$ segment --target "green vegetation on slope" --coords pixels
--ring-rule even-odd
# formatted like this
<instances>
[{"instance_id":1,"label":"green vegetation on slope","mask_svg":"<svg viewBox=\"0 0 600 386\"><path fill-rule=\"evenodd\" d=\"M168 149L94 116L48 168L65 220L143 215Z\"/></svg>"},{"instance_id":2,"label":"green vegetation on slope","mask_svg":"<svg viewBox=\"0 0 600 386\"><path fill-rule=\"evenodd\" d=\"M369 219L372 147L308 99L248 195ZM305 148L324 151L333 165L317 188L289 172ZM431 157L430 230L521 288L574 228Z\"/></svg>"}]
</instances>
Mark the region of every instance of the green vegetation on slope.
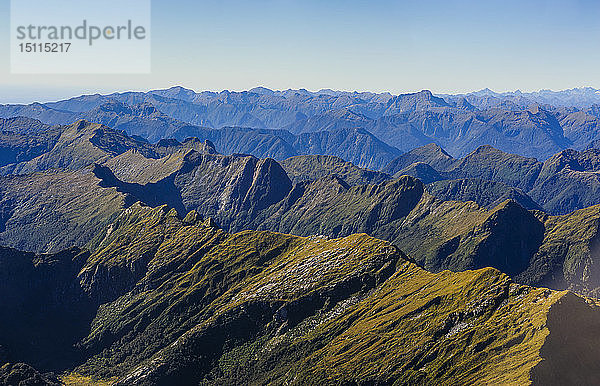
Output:
<instances>
[{"instance_id":1,"label":"green vegetation on slope","mask_svg":"<svg viewBox=\"0 0 600 386\"><path fill-rule=\"evenodd\" d=\"M127 198L113 188L104 188L100 186L101 181L88 171L51 171L20 176L0 177L0 243L14 248L39 252L56 252L74 245L82 246L94 238L98 231L106 228L127 204Z\"/></svg>"},{"instance_id":2,"label":"green vegetation on slope","mask_svg":"<svg viewBox=\"0 0 600 386\"><path fill-rule=\"evenodd\" d=\"M357 185L374 184L380 183L390 179L389 175L383 173L360 168L351 163L334 156L313 155L292 157L279 162L286 172L289 178L295 183L304 181L315 180L333 174L342 179L351 186Z\"/></svg>"},{"instance_id":3,"label":"green vegetation on slope","mask_svg":"<svg viewBox=\"0 0 600 386\"><path fill-rule=\"evenodd\" d=\"M60 258L62 275L32 275L32 283L47 283L32 287L30 297L46 290L45 304L9 302L3 312L14 312L17 304L25 304L35 312L54 307L59 315L73 303L53 300L53 277L57 277L90 305L88 328L71 331L77 354L66 364L50 353L42 362L33 349L5 359L11 363L29 361L33 366L64 373L63 381L110 382L118 385L191 384L332 384L366 382L377 384L491 384L528 384L531 378L550 379L553 365L563 370L560 379L582 379L581 374L593 374L600 369L592 357L597 351L585 351L589 340L561 340L565 333L560 321L594 330L600 328L600 310L595 304L571 294L515 284L507 276L492 268L474 271L429 273L418 267L393 245L360 233L335 240L322 237L301 237L269 232L247 231L229 235L192 211L181 221L174 210L163 207L152 209L135 204L124 212L107 231L95 252L82 258ZM23 283L17 277L1 291L12 291ZM33 255L19 256L22 264L32 263ZM582 352L577 361L560 353ZM5 265L4 274L11 277L15 268ZM70 330L59 323L55 327L64 334ZM27 368L22 365L5 365L2 369ZM0 263L15 258L0 254ZM9 371L7 376L18 377L19 371ZM45 265L58 258L47 256Z\"/></svg>"},{"instance_id":4,"label":"green vegetation on slope","mask_svg":"<svg viewBox=\"0 0 600 386\"><path fill-rule=\"evenodd\" d=\"M536 206L515 188L512 194L509 188L485 181L473 184L474 180L458 180L457 193L472 194L485 186L490 185L483 193L493 192L489 198L481 197L482 203L488 202L488 210L472 202L442 201L429 194L421 182L409 176L404 176L377 184L351 186L338 176L330 175L317 180L292 183L281 166L273 160L259 160L250 156L226 156L191 152L186 154L181 164L172 163L174 172L157 182L144 185L120 182L107 167L102 173L96 173L106 186L112 186L152 206L168 203L182 214L190 210L214 219L218 225L231 232L252 229L276 231L304 236L321 235L335 238L361 232L390 241L414 257L417 262L429 270L453 269L457 271L492 266L516 277L519 282L530 285L546 285L556 289L576 289L585 294L593 294L600 285L600 275L572 275L574 265L585 271L593 267L596 229L593 222L598 216L590 209L591 220L574 225L575 231L563 227L579 214L545 217L536 211L531 212L514 202L513 197L527 207ZM558 232L562 245L553 249L555 229L566 229ZM586 245L584 249L570 249L570 245ZM156 172L165 174L159 166ZM582 238L581 233L591 234Z\"/></svg>"},{"instance_id":5,"label":"green vegetation on slope","mask_svg":"<svg viewBox=\"0 0 600 386\"><path fill-rule=\"evenodd\" d=\"M434 184L432 192L440 194L438 198L460 200L467 198L487 207L489 201L488 197L495 197L495 201L503 195L495 192L498 188L490 188L490 182L500 183L514 188L520 191L519 196L526 194L525 201L532 200L550 214L567 214L577 209L581 209L600 203L600 149L591 148L580 152L569 149L561 151L543 162L518 155L506 153L490 146L482 146L461 159L454 159L444 153L442 149L432 144L415 149L399 157L388 165L383 171L397 177L405 173L422 179L426 183L434 180L464 180L474 187L467 189L462 189L453 196L453 190L439 191ZM421 162L429 165L433 170L423 171L419 173L414 170ZM477 192L477 184L480 190L485 190L485 198L480 198ZM505 189L506 194L515 194Z\"/></svg>"}]
</instances>

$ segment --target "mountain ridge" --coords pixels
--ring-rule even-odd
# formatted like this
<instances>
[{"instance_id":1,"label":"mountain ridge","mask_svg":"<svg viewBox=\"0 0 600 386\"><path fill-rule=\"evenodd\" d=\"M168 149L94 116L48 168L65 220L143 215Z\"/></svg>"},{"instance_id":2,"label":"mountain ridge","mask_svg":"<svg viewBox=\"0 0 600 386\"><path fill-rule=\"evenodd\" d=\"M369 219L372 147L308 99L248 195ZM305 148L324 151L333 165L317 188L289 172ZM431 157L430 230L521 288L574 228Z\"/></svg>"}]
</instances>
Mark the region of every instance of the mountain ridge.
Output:
<instances>
[{"instance_id":1,"label":"mountain ridge","mask_svg":"<svg viewBox=\"0 0 600 386\"><path fill-rule=\"evenodd\" d=\"M437 143L455 156L463 157L485 143L506 151L542 159L570 147L581 151L598 138L600 123L598 104L574 107L560 104L530 103L518 105L506 98L495 104L470 103L465 96L443 99L426 90L415 93L396 95L387 94L334 92L312 93L305 90L289 90L280 92L261 90L237 92L196 92L176 88L174 89L81 96L70 100L25 106L12 105L0 105L0 117L24 115L52 124L62 124L84 118L129 129L132 136L141 134L152 141L173 136L177 129L187 125L220 129L226 127L242 127L265 130L284 129L296 134L354 129L366 131L387 145L405 151L433 142ZM245 151L263 158L266 154L251 150ZM344 158L365 167L356 159ZM252 149L256 144L247 143L247 148ZM113 106L111 111L106 110L107 105Z\"/></svg>"},{"instance_id":2,"label":"mountain ridge","mask_svg":"<svg viewBox=\"0 0 600 386\"><path fill-rule=\"evenodd\" d=\"M166 207L148 208L136 204L121 215L94 252L83 255L75 250L70 254L82 257L57 259L69 266L60 277L91 306L80 324L93 327L79 331L56 325L59 333L76 342L74 359L58 364L54 354L43 368L62 371L61 381L86 381L144 385L174 383L273 382L298 384L318 380L328 384L366 380L376 383L398 381L413 383L437 381L445 383L478 381L521 384L532 379L562 382L585 379L595 373L597 349L584 350L585 342L596 341L592 332L600 325L600 310L594 302L572 294L514 284L507 276L490 267L478 271L427 273L391 244L360 234L337 239L315 237L305 238L269 232L246 231L228 235L191 211L183 220ZM11 363L0 367L0 380L23 380L44 377L27 365ZM44 264L56 265L57 256L46 256L45 262L34 267L31 255L19 256L19 251L10 251L35 271L46 269ZM25 347L20 355L8 354L40 366L35 349ZM74 313L67 298L65 303L48 302L66 319ZM4 292L21 282L10 265L0 272L13 279ZM573 334L556 323L562 320L575 328L583 339L569 339ZM576 364L561 352L584 352ZM29 334L37 325L23 326L16 338ZM35 285L60 276L33 276ZM13 261L0 249L0 265ZM41 309L26 299L23 304L35 313ZM51 354L59 348L50 342L45 347ZM391 339L399 350L385 350ZM4 338L0 344L8 344L10 354L14 344ZM30 294L36 296L43 287L33 287ZM2 312L14 312L9 303ZM562 370L557 378L551 368Z\"/></svg>"}]
</instances>

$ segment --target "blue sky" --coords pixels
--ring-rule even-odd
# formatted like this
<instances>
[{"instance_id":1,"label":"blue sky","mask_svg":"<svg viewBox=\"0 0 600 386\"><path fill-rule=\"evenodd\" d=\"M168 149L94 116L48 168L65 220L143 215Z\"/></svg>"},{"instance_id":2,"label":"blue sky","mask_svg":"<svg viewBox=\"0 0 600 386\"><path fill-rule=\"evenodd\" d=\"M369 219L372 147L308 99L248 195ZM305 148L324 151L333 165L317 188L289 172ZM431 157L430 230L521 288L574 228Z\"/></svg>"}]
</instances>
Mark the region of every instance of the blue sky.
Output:
<instances>
[{"instance_id":1,"label":"blue sky","mask_svg":"<svg viewBox=\"0 0 600 386\"><path fill-rule=\"evenodd\" d=\"M50 100L83 93L149 89L181 85L198 90L244 90L260 85L276 89L292 88L385 91L399 93L429 89L435 92L465 92L488 87L497 91L516 90L561 89L586 86L600 88L600 2L588 0L524 0L446 1L430 0L412 1L306 0L200 1L152 1L152 73L148 75L10 75L9 70L9 0L0 0L0 50L6 54L0 55L0 103Z\"/></svg>"}]
</instances>

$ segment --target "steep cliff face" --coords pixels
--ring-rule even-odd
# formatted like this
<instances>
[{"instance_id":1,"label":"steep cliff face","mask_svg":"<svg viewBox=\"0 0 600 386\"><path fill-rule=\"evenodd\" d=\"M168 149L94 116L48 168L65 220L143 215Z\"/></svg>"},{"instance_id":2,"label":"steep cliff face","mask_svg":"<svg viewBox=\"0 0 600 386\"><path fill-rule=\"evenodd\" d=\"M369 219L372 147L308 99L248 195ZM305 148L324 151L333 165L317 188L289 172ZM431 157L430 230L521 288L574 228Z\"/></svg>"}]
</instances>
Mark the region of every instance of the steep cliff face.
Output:
<instances>
[{"instance_id":1,"label":"steep cliff face","mask_svg":"<svg viewBox=\"0 0 600 386\"><path fill-rule=\"evenodd\" d=\"M478 240L473 253L476 267L492 266L509 275L514 275L523 271L529 266L531 257L538 249L542 243L545 229L543 224L531 213L515 202L509 200L499 205L491 211L485 221L476 227L473 232L473 238L483 238Z\"/></svg>"},{"instance_id":2,"label":"steep cliff face","mask_svg":"<svg viewBox=\"0 0 600 386\"><path fill-rule=\"evenodd\" d=\"M453 176L461 178L465 177L504 182L508 185L523 189L527 191L532 188L537 179L542 167L542 163L534 159L506 153L489 146L482 146L455 164L449 172Z\"/></svg>"},{"instance_id":3,"label":"steep cliff face","mask_svg":"<svg viewBox=\"0 0 600 386\"><path fill-rule=\"evenodd\" d=\"M342 180L335 176L331 176L297 187L295 192L290 193L290 199L283 202L273 209L272 214L258 225L260 229L270 229L288 233L305 235L320 234L334 237L359 232L374 234L394 234L393 226L407 216L420 200L424 192L424 187L421 182L409 177L403 177L397 180L377 185L365 185L350 187Z\"/></svg>"},{"instance_id":4,"label":"steep cliff face","mask_svg":"<svg viewBox=\"0 0 600 386\"><path fill-rule=\"evenodd\" d=\"M232 229L242 229L262 210L280 201L288 194L292 187L292 183L281 166L271 159L260 160L250 156L236 156L204 155L190 152L183 167L174 177L174 184L181 193L182 202L187 210L198 208L203 215L213 217L219 225ZM238 221L240 225L233 225Z\"/></svg>"}]
</instances>

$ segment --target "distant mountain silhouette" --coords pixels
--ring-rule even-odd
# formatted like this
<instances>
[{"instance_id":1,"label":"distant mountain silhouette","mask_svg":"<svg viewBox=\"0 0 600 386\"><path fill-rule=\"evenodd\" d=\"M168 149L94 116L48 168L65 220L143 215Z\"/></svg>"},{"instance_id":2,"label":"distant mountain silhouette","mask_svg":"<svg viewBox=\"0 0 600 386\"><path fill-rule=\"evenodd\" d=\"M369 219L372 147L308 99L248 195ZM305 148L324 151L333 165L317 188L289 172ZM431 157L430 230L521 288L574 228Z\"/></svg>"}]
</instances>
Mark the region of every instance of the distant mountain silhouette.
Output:
<instances>
[{"instance_id":1,"label":"distant mountain silhouette","mask_svg":"<svg viewBox=\"0 0 600 386\"><path fill-rule=\"evenodd\" d=\"M569 148L583 150L592 142L600 139L600 95L595 89L577 89L560 92L541 91L527 94L518 92L498 94L489 90L468 94L435 96L429 91L398 95L350 92L292 90L276 91L261 88L240 92L197 92L179 87L147 92L130 92L105 95L86 95L62 101L42 104L0 106L0 117L26 116L53 125L71 123L78 119L85 119L138 135L152 142L173 137L182 141L185 133L195 135L203 129L237 128L288 131L248 133L228 139L247 153L260 157L270 156L281 159L294 155L313 154L336 155L363 167L380 168L382 161L394 147L404 152L431 143L437 143L455 157L465 156L481 145L491 145L501 150L543 160L560 151ZM342 138L340 133L361 130L375 136L371 141L385 143L388 147L377 145L368 149L356 147L343 154L339 150L360 137ZM336 144L313 146L324 139L324 134L310 140L311 147L289 136L323 132L335 132ZM216 135L211 138L206 138L214 141L220 152L227 153L226 146L217 144ZM287 148L274 137L264 138L273 133L292 147ZM370 151L363 159L357 153Z\"/></svg>"}]
</instances>

